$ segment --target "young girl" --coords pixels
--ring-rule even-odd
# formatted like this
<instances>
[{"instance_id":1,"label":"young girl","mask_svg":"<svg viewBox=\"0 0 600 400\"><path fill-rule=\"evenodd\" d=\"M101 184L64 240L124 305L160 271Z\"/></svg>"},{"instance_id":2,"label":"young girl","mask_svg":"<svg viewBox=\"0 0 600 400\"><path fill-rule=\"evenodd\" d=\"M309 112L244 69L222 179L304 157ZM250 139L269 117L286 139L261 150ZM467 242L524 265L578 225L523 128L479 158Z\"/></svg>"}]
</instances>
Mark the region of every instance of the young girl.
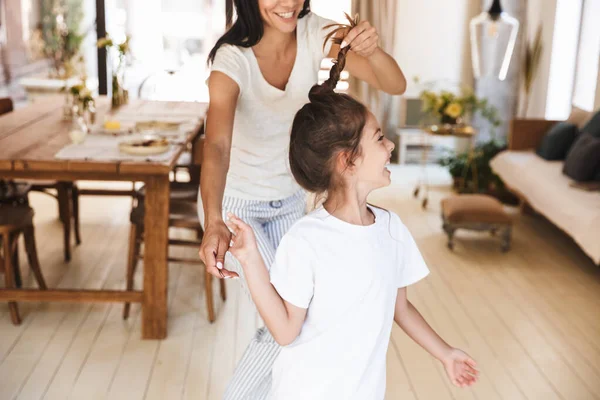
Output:
<instances>
[{"instance_id":1,"label":"young girl","mask_svg":"<svg viewBox=\"0 0 600 400\"><path fill-rule=\"evenodd\" d=\"M251 294L260 314L274 338L283 347L273 366L272 399L384 399L386 378L386 356L393 320L414 340L443 364L452 383L460 387L473 385L478 374L473 360L462 351L451 347L437 335L407 298L407 287L425 277L429 271L411 235L397 215L367 204L369 192L390 184L390 172L386 167L390 160L393 144L385 138L375 118L364 105L349 96L332 92L345 62L346 49L341 53L328 81L311 89L308 103L296 114L292 128L289 155L292 175L303 188L314 193L328 193L324 205L298 221L284 236L277 250L274 262L269 272L259 252L252 228L236 216L229 214L228 226L234 234L230 251L241 263Z\"/></svg>"}]
</instances>

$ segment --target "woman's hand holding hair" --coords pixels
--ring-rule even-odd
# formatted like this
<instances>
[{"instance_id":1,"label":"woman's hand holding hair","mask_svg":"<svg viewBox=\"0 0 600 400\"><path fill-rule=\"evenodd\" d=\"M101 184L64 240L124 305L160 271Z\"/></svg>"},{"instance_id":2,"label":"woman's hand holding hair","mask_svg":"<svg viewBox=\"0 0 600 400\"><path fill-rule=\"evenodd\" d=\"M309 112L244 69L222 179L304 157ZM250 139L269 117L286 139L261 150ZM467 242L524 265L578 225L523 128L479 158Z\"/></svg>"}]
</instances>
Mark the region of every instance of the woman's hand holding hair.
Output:
<instances>
[{"instance_id":1,"label":"woman's hand holding hair","mask_svg":"<svg viewBox=\"0 0 600 400\"><path fill-rule=\"evenodd\" d=\"M339 48L343 48L347 45L350 45L352 51L365 58L369 58L379 47L378 43L379 41L379 36L376 28L372 26L368 21L361 21L355 26L351 28L344 38Z\"/></svg>"}]
</instances>

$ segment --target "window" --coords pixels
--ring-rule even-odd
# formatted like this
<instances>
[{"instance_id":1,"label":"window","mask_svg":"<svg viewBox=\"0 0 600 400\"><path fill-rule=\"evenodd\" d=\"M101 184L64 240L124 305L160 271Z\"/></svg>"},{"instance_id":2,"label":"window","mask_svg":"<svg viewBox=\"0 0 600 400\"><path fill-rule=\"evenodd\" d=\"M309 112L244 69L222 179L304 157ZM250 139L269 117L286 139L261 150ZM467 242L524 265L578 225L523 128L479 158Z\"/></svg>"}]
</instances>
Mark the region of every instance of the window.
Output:
<instances>
[{"instance_id":1,"label":"window","mask_svg":"<svg viewBox=\"0 0 600 400\"><path fill-rule=\"evenodd\" d=\"M573 91L573 78L575 74L577 49L578 43L583 0L557 0L552 48L543 51L551 51L550 72L548 87L545 115L547 119L558 120L566 119L569 115L571 108L571 102Z\"/></svg>"},{"instance_id":2,"label":"window","mask_svg":"<svg viewBox=\"0 0 600 400\"><path fill-rule=\"evenodd\" d=\"M584 0L581 22L581 32L580 36L574 87L573 104L585 110L591 111L594 107L598 81L598 72L600 56L600 25L597 18L600 14L600 0Z\"/></svg>"}]
</instances>

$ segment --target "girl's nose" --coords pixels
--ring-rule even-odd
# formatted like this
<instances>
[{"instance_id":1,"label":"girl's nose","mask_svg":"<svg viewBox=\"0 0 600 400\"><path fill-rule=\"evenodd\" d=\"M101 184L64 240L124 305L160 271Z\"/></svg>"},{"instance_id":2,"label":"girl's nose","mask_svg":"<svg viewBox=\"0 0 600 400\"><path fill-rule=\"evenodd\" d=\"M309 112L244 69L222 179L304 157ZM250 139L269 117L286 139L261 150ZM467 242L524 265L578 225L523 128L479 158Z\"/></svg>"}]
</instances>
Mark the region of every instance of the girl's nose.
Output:
<instances>
[{"instance_id":1,"label":"girl's nose","mask_svg":"<svg viewBox=\"0 0 600 400\"><path fill-rule=\"evenodd\" d=\"M386 145L389 149L390 152L394 150L395 148L395 144L393 142L386 138L383 139L386 141Z\"/></svg>"}]
</instances>

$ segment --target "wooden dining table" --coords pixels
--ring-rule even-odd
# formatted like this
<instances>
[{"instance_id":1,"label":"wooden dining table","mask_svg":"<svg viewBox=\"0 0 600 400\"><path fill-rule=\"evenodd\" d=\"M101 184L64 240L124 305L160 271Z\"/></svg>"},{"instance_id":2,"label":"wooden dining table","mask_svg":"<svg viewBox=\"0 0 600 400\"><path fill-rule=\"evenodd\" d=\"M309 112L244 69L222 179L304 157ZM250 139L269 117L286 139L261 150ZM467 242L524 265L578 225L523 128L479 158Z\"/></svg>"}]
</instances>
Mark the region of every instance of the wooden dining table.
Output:
<instances>
[{"instance_id":1,"label":"wooden dining table","mask_svg":"<svg viewBox=\"0 0 600 400\"><path fill-rule=\"evenodd\" d=\"M167 262L169 195L169 176L182 152L191 148L193 162L198 163L201 158L201 136L204 128L203 121L208 107L207 103L181 102L164 102L133 100L114 111L110 111L110 99L103 97L97 98L98 119L110 112L117 121L120 113L135 114L141 118L158 119L162 116L189 114L198 116L193 128L186 132L184 140L173 145L178 147L168 159L160 162L143 160L117 161L86 159L60 159L55 156L64 147L71 144L70 131L73 123L63 117L64 96L43 99L0 117L0 179L75 181L133 181L145 183L144 276L143 289L133 291L66 289L52 289L44 290L5 288L0 290L0 301L121 302L139 302L142 308L142 339L164 339L167 334L167 305L168 269Z\"/></svg>"}]
</instances>

